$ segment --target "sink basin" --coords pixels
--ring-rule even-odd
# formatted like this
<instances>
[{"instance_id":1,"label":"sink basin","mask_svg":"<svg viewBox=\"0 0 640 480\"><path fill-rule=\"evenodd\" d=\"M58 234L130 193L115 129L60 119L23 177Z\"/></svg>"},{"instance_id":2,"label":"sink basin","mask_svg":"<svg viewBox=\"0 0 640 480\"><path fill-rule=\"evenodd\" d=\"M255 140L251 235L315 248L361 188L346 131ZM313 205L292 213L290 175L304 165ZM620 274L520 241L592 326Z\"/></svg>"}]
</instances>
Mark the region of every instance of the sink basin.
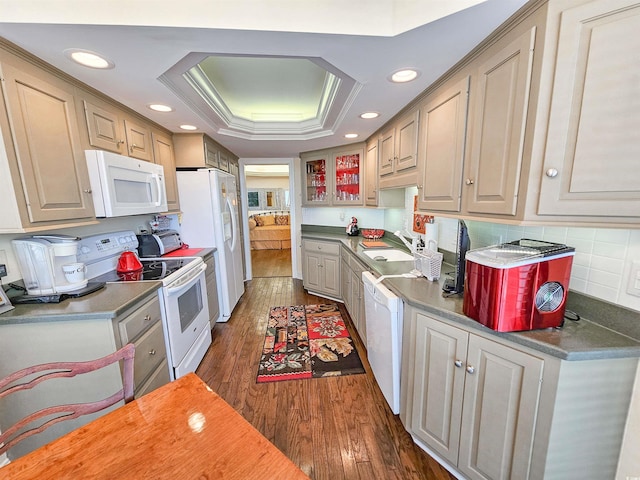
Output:
<instances>
[{"instance_id":1,"label":"sink basin","mask_svg":"<svg viewBox=\"0 0 640 480\"><path fill-rule=\"evenodd\" d=\"M413 261L413 256L401 250L397 249L368 249L363 252L365 255L374 260L385 261L389 262L402 261Z\"/></svg>"}]
</instances>

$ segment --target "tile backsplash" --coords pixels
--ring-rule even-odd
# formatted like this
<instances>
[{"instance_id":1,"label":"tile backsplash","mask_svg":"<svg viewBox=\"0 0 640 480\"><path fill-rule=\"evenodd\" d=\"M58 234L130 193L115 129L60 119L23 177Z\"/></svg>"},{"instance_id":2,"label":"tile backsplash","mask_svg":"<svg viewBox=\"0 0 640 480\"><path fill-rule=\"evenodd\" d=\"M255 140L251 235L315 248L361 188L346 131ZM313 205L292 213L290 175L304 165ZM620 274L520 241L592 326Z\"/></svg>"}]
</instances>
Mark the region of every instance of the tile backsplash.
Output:
<instances>
[{"instance_id":1,"label":"tile backsplash","mask_svg":"<svg viewBox=\"0 0 640 480\"><path fill-rule=\"evenodd\" d=\"M543 226L525 227L467 220L472 249L525 238L561 243L574 247L576 251L571 274L570 289L582 293L616 304L640 311L640 298L627 293L632 261L640 261L640 230L551 226ZM440 248L455 251L457 231L457 219L437 218L440 234Z\"/></svg>"}]
</instances>

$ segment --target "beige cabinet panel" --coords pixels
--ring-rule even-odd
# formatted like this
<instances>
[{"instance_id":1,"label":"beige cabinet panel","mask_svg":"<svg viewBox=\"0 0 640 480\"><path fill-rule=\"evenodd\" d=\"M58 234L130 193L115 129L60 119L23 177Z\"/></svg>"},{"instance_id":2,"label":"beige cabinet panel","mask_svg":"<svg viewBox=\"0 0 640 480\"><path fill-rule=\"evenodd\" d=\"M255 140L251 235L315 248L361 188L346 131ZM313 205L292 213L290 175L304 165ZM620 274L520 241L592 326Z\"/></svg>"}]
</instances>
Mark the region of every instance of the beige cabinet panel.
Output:
<instances>
[{"instance_id":1,"label":"beige cabinet panel","mask_svg":"<svg viewBox=\"0 0 640 480\"><path fill-rule=\"evenodd\" d=\"M226 152L223 150L219 150L218 155L218 168L222 170L222 171L229 172L230 164L230 159Z\"/></svg>"},{"instance_id":2,"label":"beige cabinet panel","mask_svg":"<svg viewBox=\"0 0 640 480\"><path fill-rule=\"evenodd\" d=\"M151 132L148 126L135 122L130 119L125 119L124 124L127 143L128 155L131 157L147 161L153 161L153 153L152 148Z\"/></svg>"},{"instance_id":3,"label":"beige cabinet panel","mask_svg":"<svg viewBox=\"0 0 640 480\"><path fill-rule=\"evenodd\" d=\"M411 419L411 429L413 434L449 463L473 480L506 480L514 478L528 478L532 458L534 434L541 388L544 360L450 325L418 312L413 317L415 322L413 395Z\"/></svg>"},{"instance_id":4,"label":"beige cabinet panel","mask_svg":"<svg viewBox=\"0 0 640 480\"><path fill-rule=\"evenodd\" d=\"M168 211L179 211L179 203L177 183L174 151L172 139L168 136L158 132L152 131L153 151L153 155L154 163L164 166L164 171Z\"/></svg>"},{"instance_id":5,"label":"beige cabinet panel","mask_svg":"<svg viewBox=\"0 0 640 480\"><path fill-rule=\"evenodd\" d=\"M378 176L379 180L378 184L379 188L400 188L417 184L415 171L417 167L418 133L419 110L417 108L400 117L394 122L393 126L383 133L380 139L380 150Z\"/></svg>"},{"instance_id":6,"label":"beige cabinet panel","mask_svg":"<svg viewBox=\"0 0 640 480\"><path fill-rule=\"evenodd\" d=\"M457 464L462 413L462 399L464 390L465 372L462 366L467 353L468 332L445 324L427 316L419 314L416 316L415 359L415 370L413 398L412 429L413 433L453 465ZM456 362L460 362L461 367L456 367Z\"/></svg>"},{"instance_id":7,"label":"beige cabinet panel","mask_svg":"<svg viewBox=\"0 0 640 480\"><path fill-rule=\"evenodd\" d=\"M383 132L380 138L380 150L378 172L379 177L381 177L393 174L394 170L395 142L395 127Z\"/></svg>"},{"instance_id":8,"label":"beige cabinet panel","mask_svg":"<svg viewBox=\"0 0 640 480\"><path fill-rule=\"evenodd\" d=\"M208 139L205 139L204 146L205 157L204 158L204 162L206 166L214 168L219 168L220 162L219 149L215 143Z\"/></svg>"},{"instance_id":9,"label":"beige cabinet panel","mask_svg":"<svg viewBox=\"0 0 640 480\"><path fill-rule=\"evenodd\" d=\"M533 51L536 29L532 28L496 53L479 67L473 78L471 90L472 94L471 138L468 158L469 162L465 180L466 211L473 213L516 215L517 195L523 158L526 120L532 71Z\"/></svg>"},{"instance_id":10,"label":"beige cabinet panel","mask_svg":"<svg viewBox=\"0 0 640 480\"><path fill-rule=\"evenodd\" d=\"M438 93L421 108L421 116L419 148L420 165L419 163L418 204L419 209L453 212L460 212L462 180L464 161L469 83L469 76L448 87L442 93Z\"/></svg>"},{"instance_id":11,"label":"beige cabinet panel","mask_svg":"<svg viewBox=\"0 0 640 480\"><path fill-rule=\"evenodd\" d=\"M637 58L640 47L640 4L630 5L629 0L593 1L562 12L546 152L542 178L538 213L543 215L640 216L640 63Z\"/></svg>"},{"instance_id":12,"label":"beige cabinet panel","mask_svg":"<svg viewBox=\"0 0 640 480\"><path fill-rule=\"evenodd\" d=\"M378 140L373 138L367 145L366 149L364 170L365 182L364 186L365 196L365 202L366 206L378 206Z\"/></svg>"},{"instance_id":13,"label":"beige cabinet panel","mask_svg":"<svg viewBox=\"0 0 640 480\"><path fill-rule=\"evenodd\" d=\"M416 167L417 163L418 127L419 110L415 110L404 117L401 117L396 128L396 135L397 139L396 144L396 162L395 171L399 172Z\"/></svg>"},{"instance_id":14,"label":"beige cabinet panel","mask_svg":"<svg viewBox=\"0 0 640 480\"><path fill-rule=\"evenodd\" d=\"M4 62L1 66L3 80L2 85L13 140L20 171L22 187L26 198L29 221L34 222L94 218L94 213L85 156L81 146L75 104L72 87L44 72L36 77Z\"/></svg>"},{"instance_id":15,"label":"beige cabinet panel","mask_svg":"<svg viewBox=\"0 0 640 480\"><path fill-rule=\"evenodd\" d=\"M323 294L336 299L341 298L341 269L340 244L333 242L326 242L314 240L303 240L302 244L303 250L303 284L306 289L314 293Z\"/></svg>"},{"instance_id":16,"label":"beige cabinet panel","mask_svg":"<svg viewBox=\"0 0 640 480\"><path fill-rule=\"evenodd\" d=\"M466 373L458 468L471 479L507 480L515 478L528 478L532 458L533 440L542 380L543 360L484 338L470 335L466 365Z\"/></svg>"},{"instance_id":17,"label":"beige cabinet panel","mask_svg":"<svg viewBox=\"0 0 640 480\"><path fill-rule=\"evenodd\" d=\"M84 111L88 132L90 146L100 149L106 150L121 154L126 154L125 137L123 131L123 122L119 117L117 112L113 110L108 110L86 100L83 100Z\"/></svg>"}]
</instances>

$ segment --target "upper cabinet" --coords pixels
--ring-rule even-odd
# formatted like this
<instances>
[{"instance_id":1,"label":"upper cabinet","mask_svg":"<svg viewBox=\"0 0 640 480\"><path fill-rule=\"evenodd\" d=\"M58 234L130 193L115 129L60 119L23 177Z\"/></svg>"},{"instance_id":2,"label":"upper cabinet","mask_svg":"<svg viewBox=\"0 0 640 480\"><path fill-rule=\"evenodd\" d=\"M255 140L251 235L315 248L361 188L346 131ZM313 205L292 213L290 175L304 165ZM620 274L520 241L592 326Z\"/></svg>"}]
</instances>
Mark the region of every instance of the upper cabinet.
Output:
<instances>
[{"instance_id":1,"label":"upper cabinet","mask_svg":"<svg viewBox=\"0 0 640 480\"><path fill-rule=\"evenodd\" d=\"M127 142L127 154L131 157L151 162L153 161L153 148L151 136L151 130L148 125L129 119L124 120L125 135Z\"/></svg>"},{"instance_id":2,"label":"upper cabinet","mask_svg":"<svg viewBox=\"0 0 640 480\"><path fill-rule=\"evenodd\" d=\"M529 2L409 106L420 110L418 166L419 209L430 213L523 224L544 224L560 222L566 225L623 227L638 223L640 214L640 165L636 160L640 155L640 66L633 56L640 42L636 33L640 28L640 6L630 0L541 0ZM392 151L398 151L396 129L380 130L380 189L388 187L385 177L394 178Z\"/></svg>"},{"instance_id":3,"label":"upper cabinet","mask_svg":"<svg viewBox=\"0 0 640 480\"><path fill-rule=\"evenodd\" d=\"M302 162L302 177L303 192L302 205L307 206L354 205L364 205L363 179L365 156L365 145L361 143L331 149L304 153L300 155Z\"/></svg>"},{"instance_id":4,"label":"upper cabinet","mask_svg":"<svg viewBox=\"0 0 640 480\"><path fill-rule=\"evenodd\" d=\"M164 169L167 196L168 212L174 212L179 211L179 206L177 188L175 159L172 135L138 118L134 118L130 113L110 102L82 89L76 88L76 95L80 108L78 115L84 117L82 138L86 149L96 149L105 150L162 165Z\"/></svg>"},{"instance_id":5,"label":"upper cabinet","mask_svg":"<svg viewBox=\"0 0 640 480\"><path fill-rule=\"evenodd\" d=\"M120 118L118 110L94 97L89 98L85 97L82 101L87 128L88 133L89 145L96 148L109 151L120 154L126 154L127 146L124 131L124 121Z\"/></svg>"},{"instance_id":6,"label":"upper cabinet","mask_svg":"<svg viewBox=\"0 0 640 480\"><path fill-rule=\"evenodd\" d=\"M542 171L538 211L540 215L614 216L637 222L640 212L640 65L636 55L640 48L640 5L618 0L605 1L601 0L574 7L564 11L561 17L546 148Z\"/></svg>"},{"instance_id":7,"label":"upper cabinet","mask_svg":"<svg viewBox=\"0 0 640 480\"><path fill-rule=\"evenodd\" d=\"M73 86L51 74L35 67L8 53L0 50L0 67L3 99L0 105L0 111L4 111L0 119L0 126L4 143L0 163L3 212L0 228L0 232L20 232L95 222L89 179L83 150L80 139Z\"/></svg>"},{"instance_id":8,"label":"upper cabinet","mask_svg":"<svg viewBox=\"0 0 640 480\"><path fill-rule=\"evenodd\" d=\"M218 168L229 173L237 162L237 157L206 135L202 133L179 133L173 135L173 141L175 149L176 163L177 167L191 167Z\"/></svg>"},{"instance_id":9,"label":"upper cabinet","mask_svg":"<svg viewBox=\"0 0 640 480\"><path fill-rule=\"evenodd\" d=\"M378 154L379 146L377 138L373 138L367 143L365 156L364 175L365 181L364 185L365 197L365 202L366 206L378 206Z\"/></svg>"},{"instance_id":10,"label":"upper cabinet","mask_svg":"<svg viewBox=\"0 0 640 480\"><path fill-rule=\"evenodd\" d=\"M421 109L421 118L418 153L420 159L418 179L418 209L460 212L461 204L461 188L464 161L469 83L469 77L466 76L434 95Z\"/></svg>"},{"instance_id":11,"label":"upper cabinet","mask_svg":"<svg viewBox=\"0 0 640 480\"><path fill-rule=\"evenodd\" d=\"M158 130L153 130L151 133L154 163L164 166L165 178L165 182L167 201L167 206L169 211L179 211L179 203L175 161L174 148L171 137Z\"/></svg>"},{"instance_id":12,"label":"upper cabinet","mask_svg":"<svg viewBox=\"0 0 640 480\"><path fill-rule=\"evenodd\" d=\"M517 37L481 63L472 77L473 81L472 111L468 160L464 182L466 190L466 211L473 213L486 213L515 215L519 181L524 152L525 128L531 78L535 36L535 26Z\"/></svg>"},{"instance_id":13,"label":"upper cabinet","mask_svg":"<svg viewBox=\"0 0 640 480\"><path fill-rule=\"evenodd\" d=\"M378 172L379 178L378 185L380 189L411 186L416 184L419 110L415 109L401 116L391 124L391 126L382 133L379 140L379 163Z\"/></svg>"}]
</instances>

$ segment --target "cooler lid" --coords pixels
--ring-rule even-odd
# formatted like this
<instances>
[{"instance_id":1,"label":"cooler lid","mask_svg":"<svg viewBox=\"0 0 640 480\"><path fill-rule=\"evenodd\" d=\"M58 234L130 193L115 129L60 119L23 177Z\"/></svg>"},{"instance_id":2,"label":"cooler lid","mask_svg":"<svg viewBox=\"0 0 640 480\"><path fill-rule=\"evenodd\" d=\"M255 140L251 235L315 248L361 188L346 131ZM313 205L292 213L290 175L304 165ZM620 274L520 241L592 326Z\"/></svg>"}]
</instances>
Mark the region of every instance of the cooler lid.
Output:
<instances>
[{"instance_id":1,"label":"cooler lid","mask_svg":"<svg viewBox=\"0 0 640 480\"><path fill-rule=\"evenodd\" d=\"M465 259L483 265L498 268L506 268L533 263L548 259L574 255L575 249L566 245L562 244L529 239L522 239L511 242L467 251Z\"/></svg>"}]
</instances>

